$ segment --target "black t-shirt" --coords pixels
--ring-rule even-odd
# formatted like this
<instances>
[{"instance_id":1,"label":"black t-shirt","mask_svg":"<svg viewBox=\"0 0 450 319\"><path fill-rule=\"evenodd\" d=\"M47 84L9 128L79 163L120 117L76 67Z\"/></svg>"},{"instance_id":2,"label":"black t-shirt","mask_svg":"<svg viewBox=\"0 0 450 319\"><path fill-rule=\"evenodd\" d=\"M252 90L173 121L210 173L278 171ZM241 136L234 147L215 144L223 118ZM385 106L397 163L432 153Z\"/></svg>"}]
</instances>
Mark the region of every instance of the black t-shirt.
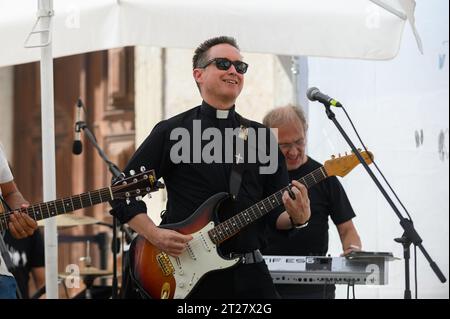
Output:
<instances>
[{"instance_id":1,"label":"black t-shirt","mask_svg":"<svg viewBox=\"0 0 450 319\"><path fill-rule=\"evenodd\" d=\"M264 254L270 255L318 256L327 254L328 248L328 219L330 216L335 226L352 219L355 215L344 189L338 179L333 176L322 181L308 189L308 193L310 201L311 217L307 227L290 232L290 237L273 234L268 242L268 246L264 250ZM289 172L290 180L297 180L323 165L308 157L307 162L295 170Z\"/></svg>"},{"instance_id":2,"label":"black t-shirt","mask_svg":"<svg viewBox=\"0 0 450 319\"><path fill-rule=\"evenodd\" d=\"M262 251L266 255L313 256L325 255L328 250L328 220L330 216L335 226L352 219L355 215L347 196L339 180L335 177L329 177L308 189L308 193L310 201L311 217L307 227L300 229L294 229L289 233L289 237L281 236L277 233L269 232L268 246ZM310 299L334 298L334 293L335 289L334 285L307 285L276 284L277 291L283 298L294 299ZM308 157L307 162L297 169L289 172L290 180L298 180L321 166L318 162Z\"/></svg>"},{"instance_id":3,"label":"black t-shirt","mask_svg":"<svg viewBox=\"0 0 450 319\"><path fill-rule=\"evenodd\" d=\"M5 233L4 240L10 255L14 268L11 272L14 275L23 298L29 298L28 289L28 285L31 269L37 267L45 267L45 261L44 246L42 236L39 230L36 230L33 235L22 239L16 239L8 232Z\"/></svg>"},{"instance_id":4,"label":"black t-shirt","mask_svg":"<svg viewBox=\"0 0 450 319\"><path fill-rule=\"evenodd\" d=\"M242 123L241 117L235 112L234 107L229 111L227 118L217 119L215 108L204 102L201 105L157 124L127 165L125 171L132 169L138 171L141 166L155 170L158 179L162 177L166 186L168 197L162 224L175 223L183 221L193 214L202 203L210 197L220 192L230 192L230 176L232 165L226 157L231 155L232 161L237 153L228 153L226 147L230 140L226 138L225 128L239 128ZM233 209L227 211L226 216L219 216L222 221L242 211L286 186L288 182L288 175L283 155L276 146L276 158L275 174L261 174L260 168L270 166L257 154L262 150L257 145L256 162L249 157L250 149L247 144L242 159L246 164L239 193ZM264 241L265 227L275 228L276 219L284 209L282 205L260 219L252 223L235 236L221 245L222 253L240 253L252 251L261 247ZM207 133L207 128L216 128L220 130L221 139L214 141L222 144L222 160L218 162L206 163L200 153L194 149L195 142L202 146L200 152L207 150L207 145L211 146L211 136L199 136ZM126 222L138 214L147 211L145 203L132 200L128 206L124 201L114 201L111 213L117 216L122 223ZM188 132L190 140L189 162L177 163L172 161L171 151L176 150L182 134ZM249 126L257 132L261 128L265 133L257 135L257 142L266 143L266 156L269 149L270 130L258 123L251 121ZM265 141L260 138L264 135Z\"/></svg>"}]
</instances>

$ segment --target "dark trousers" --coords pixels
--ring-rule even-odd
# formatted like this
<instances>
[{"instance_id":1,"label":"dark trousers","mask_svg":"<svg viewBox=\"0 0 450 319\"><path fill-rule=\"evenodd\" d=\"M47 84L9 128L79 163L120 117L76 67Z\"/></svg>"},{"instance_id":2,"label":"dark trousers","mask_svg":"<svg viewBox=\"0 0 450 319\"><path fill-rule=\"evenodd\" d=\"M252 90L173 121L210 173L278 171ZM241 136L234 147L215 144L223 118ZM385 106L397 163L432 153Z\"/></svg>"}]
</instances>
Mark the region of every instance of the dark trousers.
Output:
<instances>
[{"instance_id":1,"label":"dark trousers","mask_svg":"<svg viewBox=\"0 0 450 319\"><path fill-rule=\"evenodd\" d=\"M215 271L207 274L202 278L187 299L281 299L273 284L267 265L263 262L249 264L239 264L227 269ZM130 276L129 269L124 272L126 280L122 282L121 298L130 299L135 299L146 298L145 294L140 293Z\"/></svg>"},{"instance_id":2,"label":"dark trousers","mask_svg":"<svg viewBox=\"0 0 450 319\"><path fill-rule=\"evenodd\" d=\"M188 298L191 299L264 299L278 299L280 298L275 289L272 279L265 263L260 262L249 264L239 264L233 267L223 270L212 272L205 276L204 280L200 281L195 289Z\"/></svg>"}]
</instances>

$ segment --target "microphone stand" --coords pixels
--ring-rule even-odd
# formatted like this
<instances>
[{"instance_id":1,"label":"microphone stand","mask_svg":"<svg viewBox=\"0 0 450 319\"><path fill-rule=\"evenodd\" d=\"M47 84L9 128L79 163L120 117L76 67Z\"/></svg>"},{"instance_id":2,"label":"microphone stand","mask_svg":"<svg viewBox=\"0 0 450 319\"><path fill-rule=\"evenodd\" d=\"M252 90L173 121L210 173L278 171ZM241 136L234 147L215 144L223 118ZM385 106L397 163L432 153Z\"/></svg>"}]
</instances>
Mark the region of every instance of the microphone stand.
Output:
<instances>
[{"instance_id":1,"label":"microphone stand","mask_svg":"<svg viewBox=\"0 0 450 319\"><path fill-rule=\"evenodd\" d=\"M412 243L420 249L429 263L431 268L442 283L447 282L445 277L437 265L432 259L422 244L422 240L415 228L411 220L404 217L397 208L394 203L378 180L344 130L336 119L334 114L330 107L330 103L322 103L325 105L327 117L332 121L347 142L358 159L366 170L397 216L400 220L400 224L404 231L404 232L401 238L395 239L396 242L402 243L404 251L405 269L405 284L404 299L411 299L409 268L410 244Z\"/></svg>"},{"instance_id":2,"label":"microphone stand","mask_svg":"<svg viewBox=\"0 0 450 319\"><path fill-rule=\"evenodd\" d=\"M74 125L77 131L83 130L86 135L93 145L97 150L100 156L104 161L107 165L109 170L113 176L113 181L118 181L123 179L123 175L116 165L110 161L106 155L103 151L99 146L94 135L87 126L87 124L83 121L79 121ZM118 251L117 238L117 218L113 215L113 236L112 240L113 260L113 268L112 291L112 299L117 299L118 282L117 277L117 255Z\"/></svg>"}]
</instances>

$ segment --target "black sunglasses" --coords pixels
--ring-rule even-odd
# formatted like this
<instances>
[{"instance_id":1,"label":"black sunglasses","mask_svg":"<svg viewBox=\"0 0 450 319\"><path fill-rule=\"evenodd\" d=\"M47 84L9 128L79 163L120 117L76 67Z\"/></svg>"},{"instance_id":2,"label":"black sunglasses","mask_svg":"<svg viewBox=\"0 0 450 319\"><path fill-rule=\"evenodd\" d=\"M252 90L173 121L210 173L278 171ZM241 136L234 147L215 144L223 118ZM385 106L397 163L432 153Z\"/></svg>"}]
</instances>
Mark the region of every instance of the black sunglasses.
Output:
<instances>
[{"instance_id":1,"label":"black sunglasses","mask_svg":"<svg viewBox=\"0 0 450 319\"><path fill-rule=\"evenodd\" d=\"M233 65L238 73L242 74L246 73L248 68L248 64L244 62L240 61L230 61L229 59L225 58L216 58L209 60L206 64L198 68L205 68L211 64L214 63L219 70L223 70L223 71L227 70Z\"/></svg>"}]
</instances>

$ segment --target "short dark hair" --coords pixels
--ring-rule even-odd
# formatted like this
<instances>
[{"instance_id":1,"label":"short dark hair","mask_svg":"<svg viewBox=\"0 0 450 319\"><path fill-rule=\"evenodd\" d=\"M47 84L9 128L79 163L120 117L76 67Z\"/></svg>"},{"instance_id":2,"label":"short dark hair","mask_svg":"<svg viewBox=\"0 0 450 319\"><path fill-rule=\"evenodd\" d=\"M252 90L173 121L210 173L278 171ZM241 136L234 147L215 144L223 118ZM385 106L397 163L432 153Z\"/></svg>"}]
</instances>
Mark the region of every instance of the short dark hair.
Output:
<instances>
[{"instance_id":1,"label":"short dark hair","mask_svg":"<svg viewBox=\"0 0 450 319\"><path fill-rule=\"evenodd\" d=\"M198 67L206 64L208 60L208 56L207 53L210 48L216 45L221 44L228 44L234 47L239 50L240 50L235 39L233 37L225 36L218 36L220 37L215 37L207 40L200 44L196 49L193 58L193 69L198 68Z\"/></svg>"}]
</instances>

